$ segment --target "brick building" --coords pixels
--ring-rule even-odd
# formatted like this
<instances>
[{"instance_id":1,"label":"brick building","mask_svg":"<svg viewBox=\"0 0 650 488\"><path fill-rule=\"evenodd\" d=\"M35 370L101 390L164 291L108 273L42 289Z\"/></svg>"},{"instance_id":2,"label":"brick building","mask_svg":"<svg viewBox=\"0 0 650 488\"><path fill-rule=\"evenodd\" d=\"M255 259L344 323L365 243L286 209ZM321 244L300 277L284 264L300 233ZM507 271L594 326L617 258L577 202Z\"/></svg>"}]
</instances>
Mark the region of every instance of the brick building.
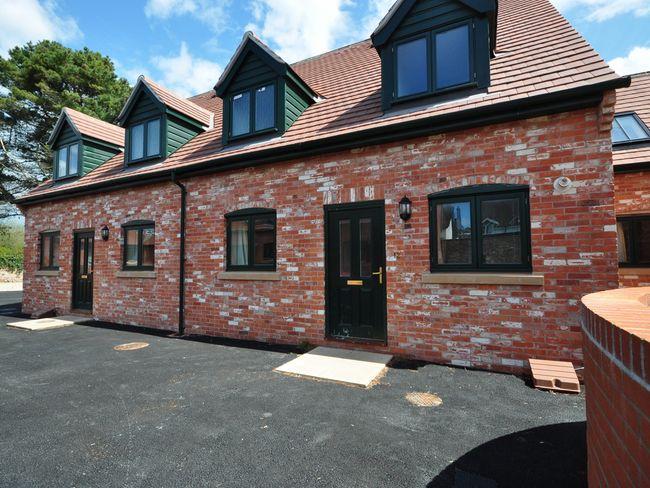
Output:
<instances>
[{"instance_id":1,"label":"brick building","mask_svg":"<svg viewBox=\"0 0 650 488\"><path fill-rule=\"evenodd\" d=\"M630 86L617 91L615 130L613 134L613 155L616 208L619 242L619 277L621 286L650 286L650 94L650 72L633 75Z\"/></svg>"},{"instance_id":2,"label":"brick building","mask_svg":"<svg viewBox=\"0 0 650 488\"><path fill-rule=\"evenodd\" d=\"M616 90L630 82L617 76L546 0L458 1L398 0L370 39L290 65L248 32L213 90L186 100L141 77L114 126L65 109L50 139L55 155L55 177L19 200L26 222L24 311L84 309L100 320L199 334L290 344L309 343L368 349L444 363L505 371L521 371L528 356L582 362L579 298L588 293L618 286L618 266L611 135Z\"/></svg>"}]
</instances>

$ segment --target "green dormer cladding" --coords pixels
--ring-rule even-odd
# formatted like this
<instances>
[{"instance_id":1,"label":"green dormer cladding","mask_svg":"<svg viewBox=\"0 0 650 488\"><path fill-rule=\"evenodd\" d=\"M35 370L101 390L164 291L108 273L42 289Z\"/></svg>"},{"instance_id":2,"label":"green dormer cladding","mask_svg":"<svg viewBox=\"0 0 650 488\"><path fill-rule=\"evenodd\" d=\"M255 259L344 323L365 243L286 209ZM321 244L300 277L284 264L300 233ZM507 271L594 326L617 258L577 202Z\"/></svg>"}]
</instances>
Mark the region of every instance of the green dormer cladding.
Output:
<instances>
[{"instance_id":1,"label":"green dormer cladding","mask_svg":"<svg viewBox=\"0 0 650 488\"><path fill-rule=\"evenodd\" d=\"M118 118L118 123L125 128L125 165L156 162L164 160L185 144L212 125L212 114L192 103L167 91L150 80L140 76L132 93Z\"/></svg>"},{"instance_id":2,"label":"green dormer cladding","mask_svg":"<svg viewBox=\"0 0 650 488\"><path fill-rule=\"evenodd\" d=\"M257 136L281 136L317 98L317 94L298 76L292 68L251 33L247 31L235 54L215 87L216 95L223 99L223 144Z\"/></svg>"},{"instance_id":3,"label":"green dormer cladding","mask_svg":"<svg viewBox=\"0 0 650 488\"><path fill-rule=\"evenodd\" d=\"M122 151L124 135L124 131L119 127L99 120L77 111L64 107L48 141L53 153L53 176L55 180L64 180L83 176L107 161Z\"/></svg>"},{"instance_id":4,"label":"green dormer cladding","mask_svg":"<svg viewBox=\"0 0 650 488\"><path fill-rule=\"evenodd\" d=\"M385 111L397 103L441 95L452 91L486 89L490 83L490 59L495 49L497 5L496 0L400 0L391 9L372 35L372 41L381 58L382 68L382 105Z\"/></svg>"}]
</instances>

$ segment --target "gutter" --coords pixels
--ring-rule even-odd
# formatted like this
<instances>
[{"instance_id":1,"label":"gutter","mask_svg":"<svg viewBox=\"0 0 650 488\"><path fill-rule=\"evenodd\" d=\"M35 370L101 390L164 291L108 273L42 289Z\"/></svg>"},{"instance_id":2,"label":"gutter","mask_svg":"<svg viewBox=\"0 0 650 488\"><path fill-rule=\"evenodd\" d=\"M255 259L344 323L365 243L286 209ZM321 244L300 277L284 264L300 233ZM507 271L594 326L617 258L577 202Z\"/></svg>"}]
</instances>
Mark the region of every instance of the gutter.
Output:
<instances>
[{"instance_id":1,"label":"gutter","mask_svg":"<svg viewBox=\"0 0 650 488\"><path fill-rule=\"evenodd\" d=\"M318 155L366 146L388 143L406 139L437 134L582 109L598 105L602 100L604 91L627 87L631 84L631 77L627 76L591 85L497 104L378 127L275 148L223 157L184 167L166 170L151 174L131 175L53 194L27 196L17 199L16 204L28 205L96 193L100 190L115 190L168 181L172 174L185 177L204 175Z\"/></svg>"},{"instance_id":2,"label":"gutter","mask_svg":"<svg viewBox=\"0 0 650 488\"><path fill-rule=\"evenodd\" d=\"M185 266L186 254L185 250L186 238L186 211L187 189L181 182L177 180L177 172L171 171L171 180L180 190L181 201L180 212L180 240L179 263L179 305L178 328L178 336L183 336L185 328L185 319L184 315L185 303Z\"/></svg>"}]
</instances>

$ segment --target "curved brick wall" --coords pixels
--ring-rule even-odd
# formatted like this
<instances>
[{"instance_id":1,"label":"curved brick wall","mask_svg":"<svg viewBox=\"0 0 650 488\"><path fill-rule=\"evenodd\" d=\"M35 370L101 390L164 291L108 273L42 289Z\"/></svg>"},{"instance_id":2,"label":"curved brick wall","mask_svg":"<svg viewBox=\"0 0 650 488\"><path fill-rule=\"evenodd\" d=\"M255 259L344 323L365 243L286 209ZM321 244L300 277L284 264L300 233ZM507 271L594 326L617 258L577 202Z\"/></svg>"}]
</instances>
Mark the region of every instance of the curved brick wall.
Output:
<instances>
[{"instance_id":1,"label":"curved brick wall","mask_svg":"<svg viewBox=\"0 0 650 488\"><path fill-rule=\"evenodd\" d=\"M583 328L584 340L585 380L587 404L587 431L589 486L628 486L633 487L650 486L650 287L613 290L591 294L583 298L584 312Z\"/></svg>"}]
</instances>

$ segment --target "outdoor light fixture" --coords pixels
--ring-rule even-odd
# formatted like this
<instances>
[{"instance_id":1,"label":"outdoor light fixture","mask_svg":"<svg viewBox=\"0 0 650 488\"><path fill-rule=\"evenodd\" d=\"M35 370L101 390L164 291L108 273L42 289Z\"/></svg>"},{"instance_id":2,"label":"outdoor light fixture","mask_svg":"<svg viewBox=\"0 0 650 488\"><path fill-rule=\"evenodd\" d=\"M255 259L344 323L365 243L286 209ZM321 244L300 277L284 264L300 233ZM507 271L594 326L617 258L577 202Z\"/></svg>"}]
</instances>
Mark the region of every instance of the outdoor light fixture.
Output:
<instances>
[{"instance_id":1,"label":"outdoor light fixture","mask_svg":"<svg viewBox=\"0 0 650 488\"><path fill-rule=\"evenodd\" d=\"M412 202L408 197L404 196L399 203L399 215L402 220L407 221L411 218L412 210Z\"/></svg>"},{"instance_id":2,"label":"outdoor light fixture","mask_svg":"<svg viewBox=\"0 0 650 488\"><path fill-rule=\"evenodd\" d=\"M101 237L103 241L107 241L109 237L109 228L105 225L101 230Z\"/></svg>"}]
</instances>

